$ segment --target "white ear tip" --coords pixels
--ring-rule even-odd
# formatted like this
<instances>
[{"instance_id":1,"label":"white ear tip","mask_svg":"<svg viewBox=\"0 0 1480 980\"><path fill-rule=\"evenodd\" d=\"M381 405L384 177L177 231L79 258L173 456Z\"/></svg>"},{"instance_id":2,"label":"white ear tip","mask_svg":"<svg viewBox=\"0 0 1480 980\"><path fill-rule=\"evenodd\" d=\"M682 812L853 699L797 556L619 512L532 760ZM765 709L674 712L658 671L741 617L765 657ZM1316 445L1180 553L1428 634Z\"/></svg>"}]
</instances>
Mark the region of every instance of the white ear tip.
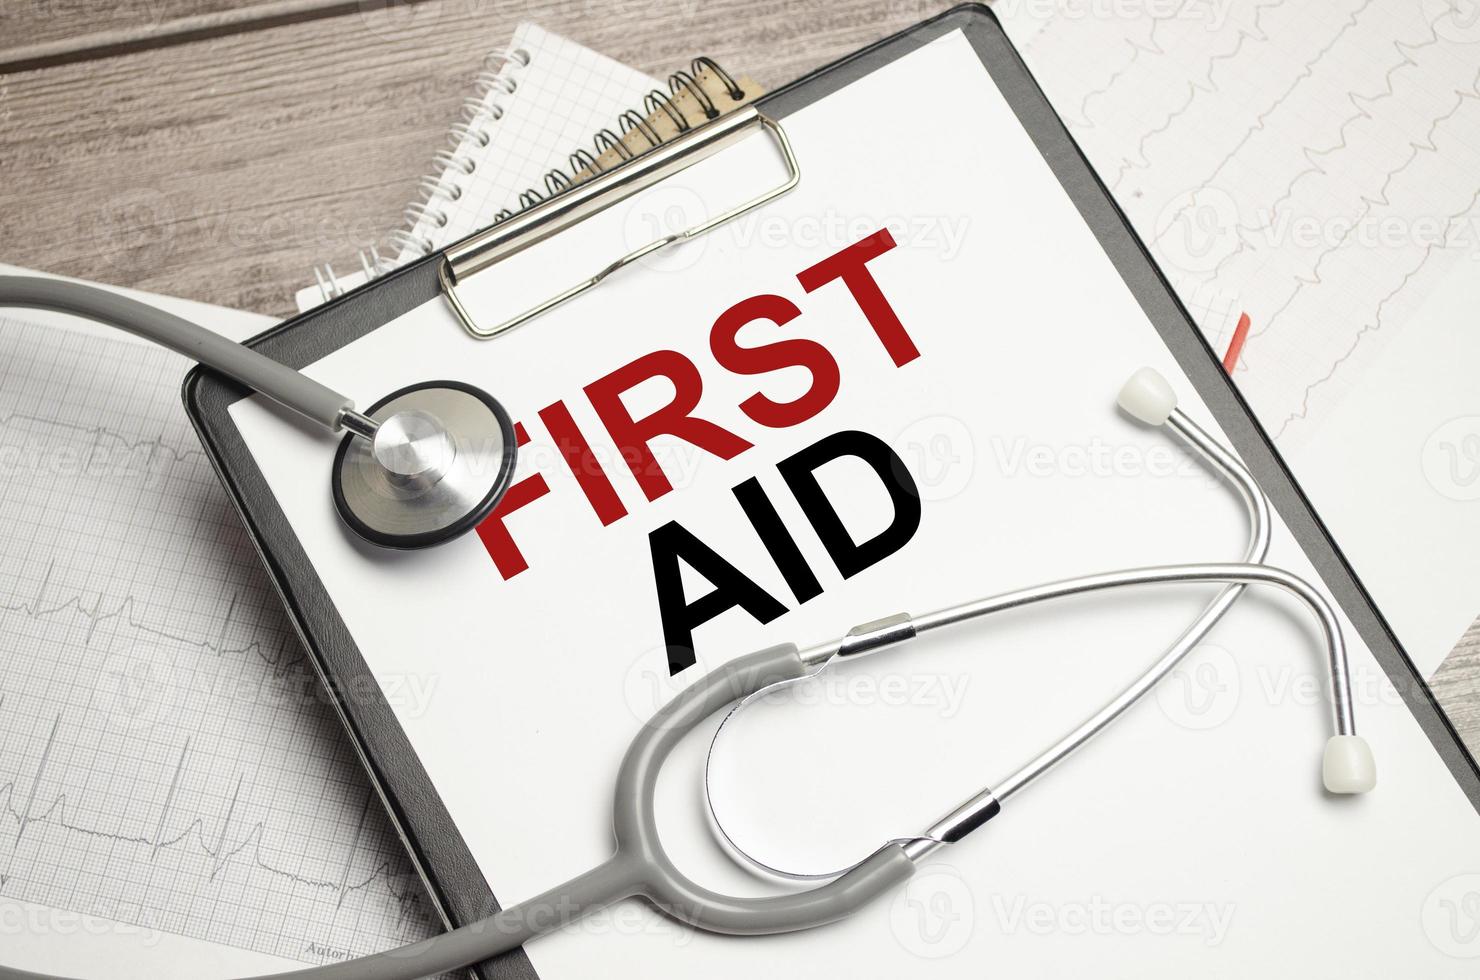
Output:
<instances>
[{"instance_id":1,"label":"white ear tip","mask_svg":"<svg viewBox=\"0 0 1480 980\"><path fill-rule=\"evenodd\" d=\"M1359 794L1373 790L1376 782L1376 769L1373 754L1366 740L1357 735L1337 735L1329 738L1324 751L1322 772L1325 788L1333 794Z\"/></svg>"},{"instance_id":2,"label":"white ear tip","mask_svg":"<svg viewBox=\"0 0 1480 980\"><path fill-rule=\"evenodd\" d=\"M1116 400L1120 408L1135 418L1149 425L1158 426L1164 424L1177 404L1176 396L1170 385L1162 375L1151 367L1142 367L1133 374L1122 387Z\"/></svg>"}]
</instances>

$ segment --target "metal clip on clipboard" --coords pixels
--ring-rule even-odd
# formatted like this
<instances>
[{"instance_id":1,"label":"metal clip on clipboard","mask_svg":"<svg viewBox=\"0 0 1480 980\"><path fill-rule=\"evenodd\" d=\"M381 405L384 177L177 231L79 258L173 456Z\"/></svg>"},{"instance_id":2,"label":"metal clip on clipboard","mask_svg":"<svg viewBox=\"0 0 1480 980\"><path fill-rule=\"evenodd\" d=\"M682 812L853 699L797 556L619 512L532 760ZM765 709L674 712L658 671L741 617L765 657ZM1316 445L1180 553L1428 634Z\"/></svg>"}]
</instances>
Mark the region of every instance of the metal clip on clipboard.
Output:
<instances>
[{"instance_id":1,"label":"metal clip on clipboard","mask_svg":"<svg viewBox=\"0 0 1480 980\"><path fill-rule=\"evenodd\" d=\"M689 131L585 182L447 248L438 270L442 292L464 329L476 339L490 339L508 331L593 288L617 270L674 243L691 240L777 198L795 188L800 180L799 167L790 142L780 125L749 105ZM764 128L775 141L788 173L784 182L754 198L684 230L661 236L619 257L587 279L506 320L491 326L479 326L459 297L456 287L471 275L548 238L733 144L754 128Z\"/></svg>"}]
</instances>

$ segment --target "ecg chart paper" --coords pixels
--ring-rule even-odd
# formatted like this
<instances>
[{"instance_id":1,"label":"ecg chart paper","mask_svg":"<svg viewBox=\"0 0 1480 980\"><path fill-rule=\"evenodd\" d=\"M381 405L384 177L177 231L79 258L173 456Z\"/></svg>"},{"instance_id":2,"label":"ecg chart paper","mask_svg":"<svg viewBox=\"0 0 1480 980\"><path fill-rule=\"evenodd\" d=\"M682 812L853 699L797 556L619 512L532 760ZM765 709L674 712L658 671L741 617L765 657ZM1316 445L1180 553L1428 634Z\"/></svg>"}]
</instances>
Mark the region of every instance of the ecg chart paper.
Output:
<instances>
[{"instance_id":1,"label":"ecg chart paper","mask_svg":"<svg viewBox=\"0 0 1480 980\"><path fill-rule=\"evenodd\" d=\"M1480 270L1480 6L1470 0L1070 0L1062 3L1004 0L993 7L1054 105L1220 357L1232 366L1234 380L1425 676L1434 671L1480 612L1480 406L1472 395L1480 349L1472 284Z\"/></svg>"},{"instance_id":2,"label":"ecg chart paper","mask_svg":"<svg viewBox=\"0 0 1480 980\"><path fill-rule=\"evenodd\" d=\"M88 914L158 933L180 934L300 961L327 962L424 937L434 930L424 892L386 818L179 403L186 359L113 331L58 316L6 311L0 314L0 744L0 898ZM209 318L213 308L189 303L180 315ZM242 335L268 324L260 317Z\"/></svg>"}]
</instances>

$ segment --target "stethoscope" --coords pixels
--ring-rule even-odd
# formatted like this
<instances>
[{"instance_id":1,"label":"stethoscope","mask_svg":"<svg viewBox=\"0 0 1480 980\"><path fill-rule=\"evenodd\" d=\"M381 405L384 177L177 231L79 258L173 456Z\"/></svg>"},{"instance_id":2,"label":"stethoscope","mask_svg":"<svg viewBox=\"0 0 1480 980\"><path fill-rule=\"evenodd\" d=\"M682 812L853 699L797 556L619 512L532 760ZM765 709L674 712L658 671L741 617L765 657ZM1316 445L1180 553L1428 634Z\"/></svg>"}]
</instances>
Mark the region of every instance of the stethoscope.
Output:
<instances>
[{"instance_id":1,"label":"stethoscope","mask_svg":"<svg viewBox=\"0 0 1480 980\"><path fill-rule=\"evenodd\" d=\"M1271 539L1268 502L1241 462L1178 409L1171 385L1149 367L1134 374L1119 393L1118 406L1140 422L1169 430L1232 485L1247 506L1251 534L1243 562L1154 566L1079 576L969 601L920 615L897 614L855 627L844 635L802 648L790 642L742 656L701 677L653 715L632 740L618 770L613 817L615 852L608 860L555 888L478 921L421 942L352 961L276 975L312 980L409 980L463 967L500 955L620 901L639 896L668 916L704 931L734 935L766 935L812 929L844 918L903 883L929 854L960 841L998 815L1004 803L1093 738L1168 675L1217 623L1249 584L1282 588L1309 609L1320 625L1329 669L1333 728L1322 758L1322 783L1331 794L1361 794L1375 787L1375 765L1369 745L1356 734L1346 649L1337 613L1315 587L1292 573L1264 564ZM758 859L725 827L709 789L709 775L736 714L771 692L812 678L832 665L886 649L918 636L1004 611L1086 593L1137 586L1223 584L1224 588L1143 675L1077 727L1006 777L975 793L922 831L890 839L848 867L821 872L779 868ZM469 387L437 381L401 390L362 416L348 399L280 364L177 318L100 290L47 280L0 277L0 305L24 305L74 313L137 333L210 366L332 430L350 432L336 459L333 490L341 516L403 547L427 545L465 531L490 511L507 485L515 454L509 417L492 398ZM686 736L720 711L728 711L711 738L704 788L712 822L726 851L755 871L810 883L806 889L762 897L727 896L696 883L676 867L662 844L654 800L663 762ZM0 967L0 980L59 980L51 976Z\"/></svg>"},{"instance_id":2,"label":"stethoscope","mask_svg":"<svg viewBox=\"0 0 1480 980\"><path fill-rule=\"evenodd\" d=\"M0 276L0 306L32 307L75 315L132 333L192 359L236 381L334 433L347 432L335 456L331 481L334 504L344 523L365 540L390 548L418 548L443 543L475 527L493 510L512 480L516 456L515 430L506 410L491 396L474 386L452 381L429 381L395 391L361 413L352 400L306 375L191 322L145 304L102 289L46 278Z\"/></svg>"}]
</instances>

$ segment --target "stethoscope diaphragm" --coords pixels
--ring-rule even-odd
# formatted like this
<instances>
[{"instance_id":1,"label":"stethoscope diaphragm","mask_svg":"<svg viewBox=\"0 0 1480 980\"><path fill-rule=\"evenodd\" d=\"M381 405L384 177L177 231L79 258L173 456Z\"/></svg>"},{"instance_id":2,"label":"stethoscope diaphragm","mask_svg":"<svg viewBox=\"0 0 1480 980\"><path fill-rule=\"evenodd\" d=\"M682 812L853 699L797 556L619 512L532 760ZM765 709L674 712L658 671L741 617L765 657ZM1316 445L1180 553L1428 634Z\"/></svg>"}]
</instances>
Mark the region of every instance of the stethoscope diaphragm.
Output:
<instances>
[{"instance_id":1,"label":"stethoscope diaphragm","mask_svg":"<svg viewBox=\"0 0 1480 980\"><path fill-rule=\"evenodd\" d=\"M461 382L441 380L414 384L388 395L364 413L377 425L369 439L348 434L335 454L332 473L332 496L341 518L357 534L375 545L406 550L438 544L472 529L492 512L511 482L517 455L514 426L503 406L485 391Z\"/></svg>"}]
</instances>

